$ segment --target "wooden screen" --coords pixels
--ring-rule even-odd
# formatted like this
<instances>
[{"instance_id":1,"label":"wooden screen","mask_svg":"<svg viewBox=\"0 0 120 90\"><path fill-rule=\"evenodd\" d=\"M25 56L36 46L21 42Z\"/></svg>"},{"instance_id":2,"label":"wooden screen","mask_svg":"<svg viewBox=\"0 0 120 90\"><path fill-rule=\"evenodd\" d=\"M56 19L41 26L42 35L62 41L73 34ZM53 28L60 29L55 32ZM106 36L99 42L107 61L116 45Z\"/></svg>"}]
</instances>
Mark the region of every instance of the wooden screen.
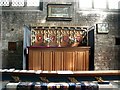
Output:
<instances>
[{"instance_id":1,"label":"wooden screen","mask_svg":"<svg viewBox=\"0 0 120 90\"><path fill-rule=\"evenodd\" d=\"M73 47L57 48L47 48L43 47L45 48L35 47L29 47L29 53L28 66L29 70L43 70L48 71L65 70L78 71L85 70L89 70L89 47Z\"/></svg>"}]
</instances>

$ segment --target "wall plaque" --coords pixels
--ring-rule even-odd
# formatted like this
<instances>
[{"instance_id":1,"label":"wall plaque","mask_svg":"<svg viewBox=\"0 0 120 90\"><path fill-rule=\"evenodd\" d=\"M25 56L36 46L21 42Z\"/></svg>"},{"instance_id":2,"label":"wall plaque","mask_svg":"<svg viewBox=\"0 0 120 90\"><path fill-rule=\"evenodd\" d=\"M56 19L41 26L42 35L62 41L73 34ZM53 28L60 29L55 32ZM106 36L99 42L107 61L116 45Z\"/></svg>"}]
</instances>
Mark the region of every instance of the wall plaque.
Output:
<instances>
[{"instance_id":1,"label":"wall plaque","mask_svg":"<svg viewBox=\"0 0 120 90\"><path fill-rule=\"evenodd\" d=\"M47 7L47 20L50 21L71 21L72 20L71 15L71 5L73 4L48 4Z\"/></svg>"},{"instance_id":2,"label":"wall plaque","mask_svg":"<svg viewBox=\"0 0 120 90\"><path fill-rule=\"evenodd\" d=\"M109 32L109 28L108 23L99 23L95 25L97 26L96 27L97 33L105 33L103 34L107 33L106 34Z\"/></svg>"}]
</instances>

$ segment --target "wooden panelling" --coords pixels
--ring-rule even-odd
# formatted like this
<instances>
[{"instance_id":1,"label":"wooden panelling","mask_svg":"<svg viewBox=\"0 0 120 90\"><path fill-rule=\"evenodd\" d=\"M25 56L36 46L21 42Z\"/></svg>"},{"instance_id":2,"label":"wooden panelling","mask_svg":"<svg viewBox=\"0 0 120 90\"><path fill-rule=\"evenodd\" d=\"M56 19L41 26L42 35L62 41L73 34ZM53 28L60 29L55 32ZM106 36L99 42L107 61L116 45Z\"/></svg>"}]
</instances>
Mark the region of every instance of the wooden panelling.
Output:
<instances>
[{"instance_id":1,"label":"wooden panelling","mask_svg":"<svg viewBox=\"0 0 120 90\"><path fill-rule=\"evenodd\" d=\"M29 47L29 55L28 55L29 57L28 62L29 70L40 70L49 71L64 70L78 71L85 70L89 70L89 47L76 47L72 48L74 47L64 48L47 48Z\"/></svg>"},{"instance_id":2,"label":"wooden panelling","mask_svg":"<svg viewBox=\"0 0 120 90\"><path fill-rule=\"evenodd\" d=\"M44 71L48 70L48 71L52 70L53 66L52 68L53 64L53 58L52 51L44 51L42 52L43 54L43 70L46 70ZM42 60L41 58L40 60ZM38 67L39 67L39 66L38 65Z\"/></svg>"},{"instance_id":3,"label":"wooden panelling","mask_svg":"<svg viewBox=\"0 0 120 90\"><path fill-rule=\"evenodd\" d=\"M63 69L64 65L63 67L63 60L64 62L63 57L63 52L59 51L55 51L54 54L54 58L53 59L54 65L53 63L54 67L53 65L54 69L52 70L65 70Z\"/></svg>"}]
</instances>

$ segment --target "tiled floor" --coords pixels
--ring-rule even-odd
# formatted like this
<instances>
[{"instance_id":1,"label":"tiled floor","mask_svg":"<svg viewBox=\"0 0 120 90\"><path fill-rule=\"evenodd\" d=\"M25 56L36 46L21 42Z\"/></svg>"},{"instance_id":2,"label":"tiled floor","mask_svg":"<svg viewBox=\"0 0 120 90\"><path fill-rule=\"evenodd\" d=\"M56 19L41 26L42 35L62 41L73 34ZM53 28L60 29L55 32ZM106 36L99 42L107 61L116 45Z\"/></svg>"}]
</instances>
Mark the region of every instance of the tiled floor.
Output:
<instances>
[{"instance_id":1,"label":"tiled floor","mask_svg":"<svg viewBox=\"0 0 120 90\"><path fill-rule=\"evenodd\" d=\"M118 87L118 90L120 90L120 81L114 81L116 82L111 82L114 86Z\"/></svg>"},{"instance_id":2,"label":"tiled floor","mask_svg":"<svg viewBox=\"0 0 120 90\"><path fill-rule=\"evenodd\" d=\"M110 81L111 83L112 86L113 84L113 88L102 88L98 90L120 90L120 81ZM3 81L5 82L0 81L0 90L2 90L3 86L4 88L5 86L8 82L9 81ZM101 85L102 87L106 87L107 86Z\"/></svg>"}]
</instances>

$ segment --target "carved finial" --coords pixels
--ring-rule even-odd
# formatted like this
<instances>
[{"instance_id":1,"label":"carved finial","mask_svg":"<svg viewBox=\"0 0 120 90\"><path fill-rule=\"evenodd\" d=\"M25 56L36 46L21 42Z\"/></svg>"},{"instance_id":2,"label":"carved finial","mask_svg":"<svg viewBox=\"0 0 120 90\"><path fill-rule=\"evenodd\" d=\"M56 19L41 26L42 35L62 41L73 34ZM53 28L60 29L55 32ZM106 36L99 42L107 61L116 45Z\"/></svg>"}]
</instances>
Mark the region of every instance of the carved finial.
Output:
<instances>
[{"instance_id":1,"label":"carved finial","mask_svg":"<svg viewBox=\"0 0 120 90\"><path fill-rule=\"evenodd\" d=\"M20 82L21 81L19 77L17 76L12 76L12 78L13 78L15 82Z\"/></svg>"},{"instance_id":2,"label":"carved finial","mask_svg":"<svg viewBox=\"0 0 120 90\"><path fill-rule=\"evenodd\" d=\"M78 83L78 81L73 77L68 77L68 80L71 82Z\"/></svg>"},{"instance_id":3,"label":"carved finial","mask_svg":"<svg viewBox=\"0 0 120 90\"><path fill-rule=\"evenodd\" d=\"M45 77L38 77L40 78L42 82L44 82L48 83L50 81Z\"/></svg>"},{"instance_id":4,"label":"carved finial","mask_svg":"<svg viewBox=\"0 0 120 90\"><path fill-rule=\"evenodd\" d=\"M103 82L104 80L103 81L102 77L95 77L98 82Z\"/></svg>"}]
</instances>

